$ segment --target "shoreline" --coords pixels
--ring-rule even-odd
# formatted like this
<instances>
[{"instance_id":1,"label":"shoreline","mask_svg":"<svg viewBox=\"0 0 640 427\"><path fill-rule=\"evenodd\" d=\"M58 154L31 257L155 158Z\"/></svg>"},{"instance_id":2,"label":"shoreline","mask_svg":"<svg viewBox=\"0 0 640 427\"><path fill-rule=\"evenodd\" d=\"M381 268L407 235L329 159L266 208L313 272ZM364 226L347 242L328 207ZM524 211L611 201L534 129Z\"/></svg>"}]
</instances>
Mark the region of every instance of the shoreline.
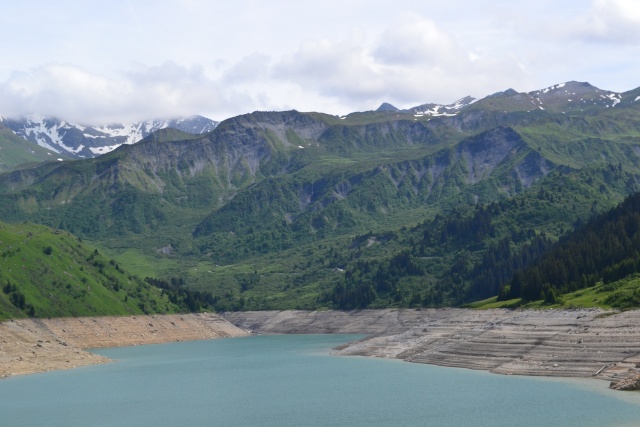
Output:
<instances>
[{"instance_id":1,"label":"shoreline","mask_svg":"<svg viewBox=\"0 0 640 427\"><path fill-rule=\"evenodd\" d=\"M212 314L145 315L139 316L36 319L16 319L0 323L0 380L10 376L66 369L110 362L107 358L90 353L84 349L165 343L242 336L252 334L363 334L365 338L336 347L331 355L377 357L411 362L488 371L496 374L600 379L611 382L611 388L633 390L640 389L640 310L616 313L595 309L567 310L478 310L446 308L442 309L393 309L313 312L305 311L271 311Z\"/></svg>"},{"instance_id":2,"label":"shoreline","mask_svg":"<svg viewBox=\"0 0 640 427\"><path fill-rule=\"evenodd\" d=\"M368 334L366 338L337 348L332 354L392 358L410 362L481 370L507 375L590 378L609 381L614 389L634 390L640 388L640 310L616 313L595 309L565 310L477 310L448 308L444 309L398 309L310 312L300 311L223 313L225 318L241 328L262 333L353 333Z\"/></svg>"},{"instance_id":3,"label":"shoreline","mask_svg":"<svg viewBox=\"0 0 640 427\"><path fill-rule=\"evenodd\" d=\"M247 332L231 324L217 314L195 314L157 315L36 319L15 319L0 323L0 380L11 376L70 369L82 366L109 363L111 359L90 353L84 349L152 344L241 336L247 336Z\"/></svg>"}]
</instances>

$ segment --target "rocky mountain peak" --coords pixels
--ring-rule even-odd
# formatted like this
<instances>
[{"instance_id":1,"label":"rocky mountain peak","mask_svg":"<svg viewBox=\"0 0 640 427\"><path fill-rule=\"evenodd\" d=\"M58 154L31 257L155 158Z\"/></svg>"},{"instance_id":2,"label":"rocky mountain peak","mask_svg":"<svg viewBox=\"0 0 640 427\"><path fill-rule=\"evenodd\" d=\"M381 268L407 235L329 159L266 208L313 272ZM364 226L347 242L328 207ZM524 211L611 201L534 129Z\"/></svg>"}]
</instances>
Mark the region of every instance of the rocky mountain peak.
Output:
<instances>
[{"instance_id":1,"label":"rocky mountain peak","mask_svg":"<svg viewBox=\"0 0 640 427\"><path fill-rule=\"evenodd\" d=\"M396 111L400 111L398 108L389 103L385 102L384 102L375 111L392 111L392 112Z\"/></svg>"}]
</instances>

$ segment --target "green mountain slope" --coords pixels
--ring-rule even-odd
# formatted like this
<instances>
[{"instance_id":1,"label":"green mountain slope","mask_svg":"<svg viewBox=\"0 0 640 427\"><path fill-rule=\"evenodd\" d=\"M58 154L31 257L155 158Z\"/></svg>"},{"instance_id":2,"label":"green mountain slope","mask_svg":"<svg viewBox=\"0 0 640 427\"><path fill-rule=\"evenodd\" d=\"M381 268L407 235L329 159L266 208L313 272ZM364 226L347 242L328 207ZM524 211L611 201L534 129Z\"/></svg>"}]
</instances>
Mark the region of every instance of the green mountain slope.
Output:
<instances>
[{"instance_id":1,"label":"green mountain slope","mask_svg":"<svg viewBox=\"0 0 640 427\"><path fill-rule=\"evenodd\" d=\"M147 307L153 311L165 312L177 309L160 296L160 291L127 274L115 261L111 262L97 251L91 250L70 234L35 225L25 224L15 225L0 223L1 252L0 281L3 291L0 295L0 317L5 318L23 315L52 316L102 315L111 314L131 314L142 313Z\"/></svg>"},{"instance_id":2,"label":"green mountain slope","mask_svg":"<svg viewBox=\"0 0 640 427\"><path fill-rule=\"evenodd\" d=\"M640 288L630 293L617 291L620 286L613 283L632 275L637 275L640 270L640 194L636 193L626 199L621 205L595 218L585 226L565 237L545 255L537 259L527 268L516 271L512 278L504 283L500 290L499 300L519 298L525 301L545 300L553 304L560 295L595 286L598 281L605 285L599 292L610 291L605 300L607 304L620 307L637 306L640 302Z\"/></svg>"},{"instance_id":3,"label":"green mountain slope","mask_svg":"<svg viewBox=\"0 0 640 427\"><path fill-rule=\"evenodd\" d=\"M96 249L92 249L67 232L27 223L15 224L0 223L0 320L25 316L48 317L102 315L125 315L151 313L172 313L195 308L186 303L189 296L172 286L151 281L155 285L163 285L161 289L128 273L114 260L106 257Z\"/></svg>"}]
</instances>

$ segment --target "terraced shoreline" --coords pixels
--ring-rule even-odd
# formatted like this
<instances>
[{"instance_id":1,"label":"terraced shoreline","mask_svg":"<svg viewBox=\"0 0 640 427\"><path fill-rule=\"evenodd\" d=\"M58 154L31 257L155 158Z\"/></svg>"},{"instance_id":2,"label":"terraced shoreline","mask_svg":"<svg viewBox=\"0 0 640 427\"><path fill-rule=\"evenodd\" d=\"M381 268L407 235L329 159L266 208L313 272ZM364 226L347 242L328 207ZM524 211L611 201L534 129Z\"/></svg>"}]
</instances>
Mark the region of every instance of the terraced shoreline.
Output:
<instances>
[{"instance_id":1,"label":"terraced shoreline","mask_svg":"<svg viewBox=\"0 0 640 427\"><path fill-rule=\"evenodd\" d=\"M615 313L598 310L515 310L428 309L424 310L367 310L347 312L306 312L302 311L225 313L223 317L241 328L260 333L352 333L369 334L366 339L340 347L334 354L368 356L402 359L411 362L484 370L501 374L595 378L613 382L612 387L631 389L637 387L640 371L640 310Z\"/></svg>"}]
</instances>

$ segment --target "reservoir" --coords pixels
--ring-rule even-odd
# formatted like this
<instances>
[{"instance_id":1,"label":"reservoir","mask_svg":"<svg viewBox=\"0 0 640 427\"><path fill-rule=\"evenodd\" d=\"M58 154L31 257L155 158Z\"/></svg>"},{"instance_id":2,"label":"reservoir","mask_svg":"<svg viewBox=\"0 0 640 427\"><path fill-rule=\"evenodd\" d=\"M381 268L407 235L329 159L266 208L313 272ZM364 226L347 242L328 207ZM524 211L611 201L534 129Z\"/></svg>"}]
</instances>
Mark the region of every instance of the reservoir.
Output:
<instances>
[{"instance_id":1,"label":"reservoir","mask_svg":"<svg viewBox=\"0 0 640 427\"><path fill-rule=\"evenodd\" d=\"M484 372L360 357L331 357L331 348L359 337L340 335L278 335L236 338L95 350L99 354L115 359L114 363L70 370L10 378L0 382L0 426L11 426L137 426L456 426L559 426L640 426L640 394L609 391L605 382L592 380L570 380L496 375Z\"/></svg>"}]
</instances>

